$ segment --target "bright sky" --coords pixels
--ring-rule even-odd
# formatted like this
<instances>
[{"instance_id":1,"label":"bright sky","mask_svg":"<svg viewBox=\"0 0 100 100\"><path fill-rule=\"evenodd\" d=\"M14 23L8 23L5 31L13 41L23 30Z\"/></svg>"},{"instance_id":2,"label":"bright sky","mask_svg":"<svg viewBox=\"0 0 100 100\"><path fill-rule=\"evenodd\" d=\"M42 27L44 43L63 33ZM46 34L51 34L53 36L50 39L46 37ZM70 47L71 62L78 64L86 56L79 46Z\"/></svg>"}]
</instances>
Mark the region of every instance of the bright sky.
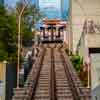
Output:
<instances>
[{"instance_id":1,"label":"bright sky","mask_svg":"<svg viewBox=\"0 0 100 100\"><path fill-rule=\"evenodd\" d=\"M5 4L10 5L8 6L13 6L13 7L17 4L15 3L19 0L5 0ZM60 1L58 0L40 0L41 2L44 1L50 1L48 2L52 1L50 2L56 1ZM66 1L66 4L68 4L68 0L64 0ZM56 2L57 5L59 5L59 2ZM36 0L31 0L33 2Z\"/></svg>"},{"instance_id":2,"label":"bright sky","mask_svg":"<svg viewBox=\"0 0 100 100\"><path fill-rule=\"evenodd\" d=\"M15 7L17 1L20 1L18 0L3 0L5 1L5 5L6 5L10 6ZM33 4L35 0L31 0L32 2Z\"/></svg>"},{"instance_id":3,"label":"bright sky","mask_svg":"<svg viewBox=\"0 0 100 100\"><path fill-rule=\"evenodd\" d=\"M17 4L15 3L19 0L5 0L5 5L11 6L13 7Z\"/></svg>"}]
</instances>

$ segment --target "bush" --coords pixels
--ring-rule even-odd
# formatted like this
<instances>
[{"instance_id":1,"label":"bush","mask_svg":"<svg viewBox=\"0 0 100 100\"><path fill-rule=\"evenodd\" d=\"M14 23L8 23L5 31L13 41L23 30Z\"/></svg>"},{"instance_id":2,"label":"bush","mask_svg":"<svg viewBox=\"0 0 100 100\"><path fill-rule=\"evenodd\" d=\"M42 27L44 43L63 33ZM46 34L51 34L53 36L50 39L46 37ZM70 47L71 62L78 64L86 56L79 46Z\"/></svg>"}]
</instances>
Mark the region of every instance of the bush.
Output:
<instances>
[{"instance_id":1,"label":"bush","mask_svg":"<svg viewBox=\"0 0 100 100\"><path fill-rule=\"evenodd\" d=\"M16 62L15 59L16 61L16 56L15 56L17 51L16 47L17 48L16 42L17 40L17 32L16 34L17 30L17 27L16 16L12 14L8 14L8 10L7 12L6 8L2 7L0 7L0 61L4 61L5 60L9 62L11 61L12 62Z\"/></svg>"},{"instance_id":2,"label":"bush","mask_svg":"<svg viewBox=\"0 0 100 100\"><path fill-rule=\"evenodd\" d=\"M5 51L4 50L0 50L0 61L6 60L8 56L8 53Z\"/></svg>"},{"instance_id":3,"label":"bush","mask_svg":"<svg viewBox=\"0 0 100 100\"><path fill-rule=\"evenodd\" d=\"M83 64L83 58L82 58L77 54L78 55L73 55L71 58L71 60L75 69L76 69L76 71L80 72L81 71L83 67L82 68Z\"/></svg>"},{"instance_id":4,"label":"bush","mask_svg":"<svg viewBox=\"0 0 100 100\"><path fill-rule=\"evenodd\" d=\"M89 72L85 71L84 71L83 58L81 58L77 53L75 56L74 54L71 58L72 63L76 71L77 71L80 78L84 86L87 86L88 81L87 78L88 75L86 74Z\"/></svg>"},{"instance_id":5,"label":"bush","mask_svg":"<svg viewBox=\"0 0 100 100\"><path fill-rule=\"evenodd\" d=\"M15 53L10 53L10 54L7 59L8 62L13 63L17 63L17 52Z\"/></svg>"}]
</instances>

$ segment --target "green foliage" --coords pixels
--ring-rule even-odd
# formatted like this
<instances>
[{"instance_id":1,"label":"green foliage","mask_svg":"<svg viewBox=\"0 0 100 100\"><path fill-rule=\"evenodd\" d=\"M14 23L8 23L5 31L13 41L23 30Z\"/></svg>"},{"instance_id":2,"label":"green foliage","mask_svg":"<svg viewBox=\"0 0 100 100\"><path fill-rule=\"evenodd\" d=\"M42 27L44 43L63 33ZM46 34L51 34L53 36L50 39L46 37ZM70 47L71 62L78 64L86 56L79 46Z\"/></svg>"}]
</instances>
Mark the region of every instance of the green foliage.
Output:
<instances>
[{"instance_id":1,"label":"green foliage","mask_svg":"<svg viewBox=\"0 0 100 100\"><path fill-rule=\"evenodd\" d=\"M14 56L11 56L13 55L11 54L16 52L16 47L17 49L16 44L16 36L17 38L16 30L17 32L16 26L17 28L16 17L13 15L8 15L7 12L4 7L0 7L0 61L4 60L8 60L9 61L8 59L12 57L12 60Z\"/></svg>"},{"instance_id":2,"label":"green foliage","mask_svg":"<svg viewBox=\"0 0 100 100\"><path fill-rule=\"evenodd\" d=\"M0 5L0 16L3 15L7 14L6 13L6 11L4 7Z\"/></svg>"},{"instance_id":3,"label":"green foliage","mask_svg":"<svg viewBox=\"0 0 100 100\"><path fill-rule=\"evenodd\" d=\"M17 35L18 31L18 16L23 6L24 5L19 2L16 8L17 8L16 13L11 13L11 11L7 11L5 8L0 6L0 61L5 60L12 62L13 61L15 62L17 58L17 43L18 33ZM28 5L30 6L26 7L25 11L22 16L21 23L21 34L22 36L20 37L24 38L22 40L26 41L32 39L33 35L33 32L32 34L31 29L38 20L39 22L39 20L41 17L42 16L39 10L40 9L38 9L33 5ZM31 16L31 20L30 18Z\"/></svg>"},{"instance_id":4,"label":"green foliage","mask_svg":"<svg viewBox=\"0 0 100 100\"><path fill-rule=\"evenodd\" d=\"M79 72L82 70L83 63L83 59L78 55L73 55L71 58L71 60L75 69Z\"/></svg>"},{"instance_id":5,"label":"green foliage","mask_svg":"<svg viewBox=\"0 0 100 100\"><path fill-rule=\"evenodd\" d=\"M26 24L22 23L22 28L21 32L22 34L22 38L25 40L31 39L33 37L32 32L31 30L30 32L30 30L27 26Z\"/></svg>"},{"instance_id":6,"label":"green foliage","mask_svg":"<svg viewBox=\"0 0 100 100\"><path fill-rule=\"evenodd\" d=\"M8 54L6 51L2 50L0 50L0 61L7 60Z\"/></svg>"},{"instance_id":7,"label":"green foliage","mask_svg":"<svg viewBox=\"0 0 100 100\"><path fill-rule=\"evenodd\" d=\"M25 45L27 41L32 40L32 39L34 36L34 35L31 29L34 28L35 23L36 23L42 18L42 14L40 13L39 9L37 9L35 5L28 5L25 9L22 15L21 22L21 35L23 42L22 42L25 47L24 43ZM24 6L25 6L23 2L24 1L19 1L17 2L16 11L16 12L17 17L20 13L23 7Z\"/></svg>"},{"instance_id":8,"label":"green foliage","mask_svg":"<svg viewBox=\"0 0 100 100\"><path fill-rule=\"evenodd\" d=\"M44 15L42 14L38 8L34 5L31 4L27 6L24 11L22 17L23 17L22 22L23 20L24 24L28 25L26 26L31 29L33 26L34 28L34 24L35 24L42 18L43 18ZM16 15L18 16L22 9L24 5L25 4L21 1L19 1L17 2L16 11Z\"/></svg>"},{"instance_id":9,"label":"green foliage","mask_svg":"<svg viewBox=\"0 0 100 100\"><path fill-rule=\"evenodd\" d=\"M87 86L88 80L87 81L88 77L87 79L88 75L87 76L88 72L83 70L84 68L83 62L83 58L81 58L77 53L76 55L72 55L71 60L74 67L76 71L77 71L81 81L82 81L83 85L86 86Z\"/></svg>"},{"instance_id":10,"label":"green foliage","mask_svg":"<svg viewBox=\"0 0 100 100\"><path fill-rule=\"evenodd\" d=\"M16 63L17 61L17 51L13 53L9 53L11 54L7 57L7 61L8 61L12 63Z\"/></svg>"}]
</instances>

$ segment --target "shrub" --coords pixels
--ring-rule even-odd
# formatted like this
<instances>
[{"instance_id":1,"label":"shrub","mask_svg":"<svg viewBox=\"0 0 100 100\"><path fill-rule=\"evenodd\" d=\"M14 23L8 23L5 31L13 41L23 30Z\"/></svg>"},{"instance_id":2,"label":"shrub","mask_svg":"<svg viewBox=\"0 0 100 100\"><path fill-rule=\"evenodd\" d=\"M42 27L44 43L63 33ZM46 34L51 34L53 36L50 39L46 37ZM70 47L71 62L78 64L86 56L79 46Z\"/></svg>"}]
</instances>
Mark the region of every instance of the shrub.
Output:
<instances>
[{"instance_id":1,"label":"shrub","mask_svg":"<svg viewBox=\"0 0 100 100\"><path fill-rule=\"evenodd\" d=\"M82 58L77 54L72 56L71 55L71 60L74 67L76 71L77 71L80 78L84 86L87 86L88 81L87 78L88 75L86 74L89 72L85 71L84 71L83 58Z\"/></svg>"},{"instance_id":2,"label":"shrub","mask_svg":"<svg viewBox=\"0 0 100 100\"><path fill-rule=\"evenodd\" d=\"M0 50L0 61L6 60L8 56L8 53L5 51L4 50Z\"/></svg>"},{"instance_id":3,"label":"shrub","mask_svg":"<svg viewBox=\"0 0 100 100\"><path fill-rule=\"evenodd\" d=\"M78 55L73 55L71 58L71 60L75 69L76 69L76 71L80 72L82 70L83 62L83 58L82 58L77 54Z\"/></svg>"}]
</instances>

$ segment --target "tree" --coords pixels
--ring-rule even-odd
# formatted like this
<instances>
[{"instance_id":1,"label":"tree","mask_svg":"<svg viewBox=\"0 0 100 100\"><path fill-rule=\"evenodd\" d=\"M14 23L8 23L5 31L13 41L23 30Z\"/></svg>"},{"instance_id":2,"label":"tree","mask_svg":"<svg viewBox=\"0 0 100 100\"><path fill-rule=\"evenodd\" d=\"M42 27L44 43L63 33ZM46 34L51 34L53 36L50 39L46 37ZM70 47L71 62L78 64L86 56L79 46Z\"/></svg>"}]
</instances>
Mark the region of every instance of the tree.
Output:
<instances>
[{"instance_id":1,"label":"tree","mask_svg":"<svg viewBox=\"0 0 100 100\"><path fill-rule=\"evenodd\" d=\"M42 15L40 11L39 12L39 8L38 10L35 5L29 5L25 8L25 12L24 10L21 21L21 33L22 37L21 35L23 41L25 42L26 41L32 39L33 35L32 30L31 29L35 26L35 22L36 24L42 17ZM18 16L21 10L24 5L25 4L21 1L20 0L17 4L16 9L16 15Z\"/></svg>"},{"instance_id":2,"label":"tree","mask_svg":"<svg viewBox=\"0 0 100 100\"><path fill-rule=\"evenodd\" d=\"M8 60L8 62L11 58L13 61L13 58L12 53L14 55L16 52L16 47L17 49L16 44L16 38L17 34L15 33L17 32L16 25L17 27L16 19L14 15L8 15L6 9L4 7L0 7L0 55L3 55L1 56L0 56L0 60Z\"/></svg>"}]
</instances>

